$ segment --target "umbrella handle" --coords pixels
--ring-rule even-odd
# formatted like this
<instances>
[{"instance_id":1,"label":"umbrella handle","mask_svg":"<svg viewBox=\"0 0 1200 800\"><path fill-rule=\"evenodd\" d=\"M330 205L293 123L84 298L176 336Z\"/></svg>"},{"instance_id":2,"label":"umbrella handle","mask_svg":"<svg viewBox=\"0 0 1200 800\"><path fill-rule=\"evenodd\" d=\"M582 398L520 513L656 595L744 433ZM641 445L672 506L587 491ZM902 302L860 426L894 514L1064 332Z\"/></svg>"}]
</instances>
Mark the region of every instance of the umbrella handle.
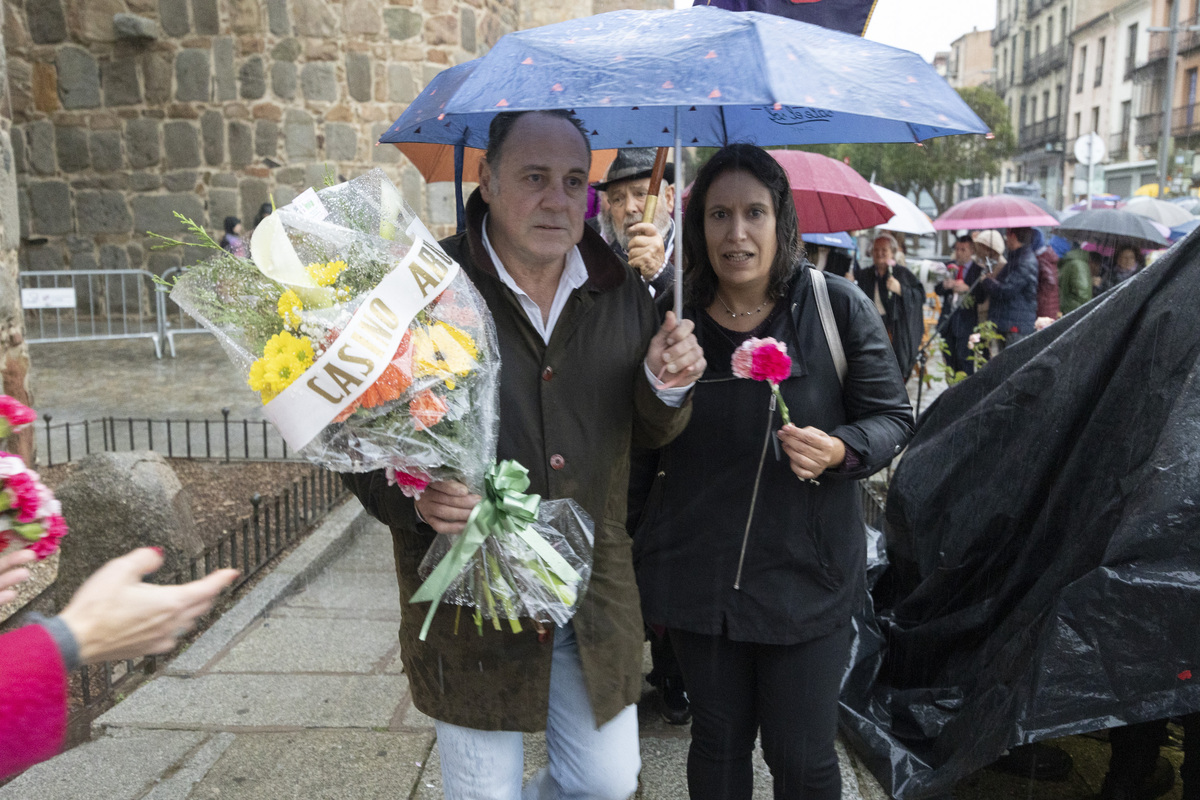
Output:
<instances>
[{"instance_id":1,"label":"umbrella handle","mask_svg":"<svg viewBox=\"0 0 1200 800\"><path fill-rule=\"evenodd\" d=\"M646 223L653 222L655 214L662 181L666 166L669 148L659 146L650 179L648 192L644 207L642 222Z\"/></svg>"}]
</instances>

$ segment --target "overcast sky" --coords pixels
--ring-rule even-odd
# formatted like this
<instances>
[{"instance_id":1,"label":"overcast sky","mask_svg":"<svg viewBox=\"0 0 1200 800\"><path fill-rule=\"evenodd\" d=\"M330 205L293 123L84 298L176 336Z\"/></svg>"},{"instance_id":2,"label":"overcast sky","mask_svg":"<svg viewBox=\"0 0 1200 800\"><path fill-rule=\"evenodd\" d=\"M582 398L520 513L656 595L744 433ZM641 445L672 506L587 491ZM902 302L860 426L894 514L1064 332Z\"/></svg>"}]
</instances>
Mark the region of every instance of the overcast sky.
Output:
<instances>
[{"instance_id":1,"label":"overcast sky","mask_svg":"<svg viewBox=\"0 0 1200 800\"><path fill-rule=\"evenodd\" d=\"M937 51L949 51L951 42L976 27L981 30L992 29L996 18L996 0L878 0L865 38L916 52L930 62ZM675 7L680 8L693 6L693 0L675 0Z\"/></svg>"}]
</instances>

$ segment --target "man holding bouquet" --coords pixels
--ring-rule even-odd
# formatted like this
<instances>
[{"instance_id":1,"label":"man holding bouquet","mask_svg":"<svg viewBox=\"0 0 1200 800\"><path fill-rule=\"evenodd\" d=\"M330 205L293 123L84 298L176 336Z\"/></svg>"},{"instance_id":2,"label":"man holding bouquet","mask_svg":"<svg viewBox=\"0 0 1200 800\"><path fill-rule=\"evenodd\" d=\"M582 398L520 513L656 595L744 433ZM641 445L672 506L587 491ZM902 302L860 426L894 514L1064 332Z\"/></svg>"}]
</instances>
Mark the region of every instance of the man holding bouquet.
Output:
<instances>
[{"instance_id":1,"label":"man holding bouquet","mask_svg":"<svg viewBox=\"0 0 1200 800\"><path fill-rule=\"evenodd\" d=\"M625 520L630 445L659 448L682 431L689 418L688 389L706 367L690 321L677 321L671 313L661 327L650 296L637 276L584 221L590 153L586 135L573 118L560 112L518 112L498 116L490 127L488 152L480 168L480 186L467 203L467 231L441 243L478 288L496 322L501 362L498 459L515 459L529 469L530 493L575 500L595 521L594 563L590 584L571 623L544 630L529 625L520 633L455 628L455 614L437 614L424 642L418 636L427 605L406 605L422 582L417 569L436 533L458 534L480 498L458 482L434 482L415 503L380 472L343 475L369 512L392 529L402 604L401 653L416 707L436 720L445 794L449 798L516 798L522 795L522 732L546 730L549 766L525 787L524 797L626 798L636 790L639 761L636 704L641 692L642 624Z\"/></svg>"}]
</instances>

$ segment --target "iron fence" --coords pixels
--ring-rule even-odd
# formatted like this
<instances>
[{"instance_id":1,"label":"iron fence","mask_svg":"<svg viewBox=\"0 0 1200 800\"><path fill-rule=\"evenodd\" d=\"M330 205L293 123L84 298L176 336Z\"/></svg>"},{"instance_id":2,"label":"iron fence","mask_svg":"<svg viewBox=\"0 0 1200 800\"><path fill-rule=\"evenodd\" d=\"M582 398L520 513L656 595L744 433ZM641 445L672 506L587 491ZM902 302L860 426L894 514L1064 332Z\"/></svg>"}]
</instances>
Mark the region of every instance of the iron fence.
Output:
<instances>
[{"instance_id":1,"label":"iron fence","mask_svg":"<svg viewBox=\"0 0 1200 800\"><path fill-rule=\"evenodd\" d=\"M156 419L112 416L98 419L54 424L52 415L44 414L37 436L39 446L35 464L47 467L69 462L91 453L139 450L154 450L170 457L213 459L229 462L233 460L297 460L296 456L275 428L265 420L230 419L230 409L222 408L222 419Z\"/></svg>"},{"instance_id":2,"label":"iron fence","mask_svg":"<svg viewBox=\"0 0 1200 800\"><path fill-rule=\"evenodd\" d=\"M191 559L183 569L155 582L167 584L178 584L199 579L218 569L229 567L240 570L241 574L231 588L235 590L252 578L277 555L307 534L322 518L348 494L336 473L313 466L309 472L280 493L268 498L255 494L250 501L250 513L232 530L226 531L201 554ZM73 713L71 726L80 734L86 734L86 726L116 693L135 684L135 676L152 674L157 670L160 656L147 656L137 659L78 667L72 679L77 682L82 706Z\"/></svg>"},{"instance_id":3,"label":"iron fence","mask_svg":"<svg viewBox=\"0 0 1200 800\"><path fill-rule=\"evenodd\" d=\"M160 293L156 289L153 274L144 270L65 270L19 273L25 339L31 344L115 339L148 338L154 343L156 355L161 359L163 338Z\"/></svg>"}]
</instances>

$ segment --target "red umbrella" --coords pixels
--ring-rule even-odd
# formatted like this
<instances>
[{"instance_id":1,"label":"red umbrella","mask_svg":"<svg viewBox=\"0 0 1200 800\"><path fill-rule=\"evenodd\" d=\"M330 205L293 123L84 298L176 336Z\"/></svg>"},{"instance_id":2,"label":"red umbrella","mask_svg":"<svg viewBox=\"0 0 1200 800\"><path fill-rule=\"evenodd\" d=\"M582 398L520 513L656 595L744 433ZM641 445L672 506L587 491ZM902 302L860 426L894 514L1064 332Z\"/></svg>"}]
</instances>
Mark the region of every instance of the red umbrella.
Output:
<instances>
[{"instance_id":1,"label":"red umbrella","mask_svg":"<svg viewBox=\"0 0 1200 800\"><path fill-rule=\"evenodd\" d=\"M895 213L863 177L843 162L819 154L793 150L770 150L770 154L781 164L787 173L798 215L799 228L802 233L829 233L870 228L888 221Z\"/></svg>"},{"instance_id":2,"label":"red umbrella","mask_svg":"<svg viewBox=\"0 0 1200 800\"><path fill-rule=\"evenodd\" d=\"M932 224L936 230L978 230L996 228L1007 228L1057 226L1059 221L1029 200L1015 195L1001 194L966 200L952 206L940 215Z\"/></svg>"}]
</instances>

